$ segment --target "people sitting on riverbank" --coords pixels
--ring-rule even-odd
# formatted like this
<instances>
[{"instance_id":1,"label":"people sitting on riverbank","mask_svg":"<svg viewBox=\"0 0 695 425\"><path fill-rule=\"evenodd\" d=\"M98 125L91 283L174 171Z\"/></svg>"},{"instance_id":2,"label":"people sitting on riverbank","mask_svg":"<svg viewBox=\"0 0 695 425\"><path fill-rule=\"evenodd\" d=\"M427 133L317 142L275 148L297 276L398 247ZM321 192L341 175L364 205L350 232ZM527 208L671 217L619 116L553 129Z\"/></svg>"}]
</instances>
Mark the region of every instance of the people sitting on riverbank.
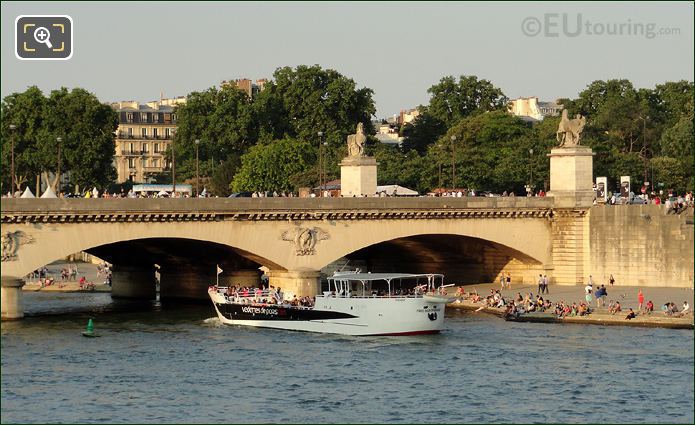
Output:
<instances>
[{"instance_id":1,"label":"people sitting on riverbank","mask_svg":"<svg viewBox=\"0 0 695 425\"><path fill-rule=\"evenodd\" d=\"M626 320L630 320L636 318L636 315L632 308L629 308L629 311L626 317L625 318Z\"/></svg>"},{"instance_id":2,"label":"people sitting on riverbank","mask_svg":"<svg viewBox=\"0 0 695 425\"><path fill-rule=\"evenodd\" d=\"M680 317L691 314L691 310L689 305L687 301L684 301L683 304L681 312L677 315Z\"/></svg>"},{"instance_id":3,"label":"people sitting on riverbank","mask_svg":"<svg viewBox=\"0 0 695 425\"><path fill-rule=\"evenodd\" d=\"M672 302L668 302L663 306L662 307L662 312L663 310L665 315L670 317L675 315L679 311L676 305Z\"/></svg>"},{"instance_id":4,"label":"people sitting on riverbank","mask_svg":"<svg viewBox=\"0 0 695 425\"><path fill-rule=\"evenodd\" d=\"M620 302L618 301L616 301L614 305L610 308L609 307L609 312L611 315L615 315L617 313L622 311L621 308Z\"/></svg>"},{"instance_id":5,"label":"people sitting on riverbank","mask_svg":"<svg viewBox=\"0 0 695 425\"><path fill-rule=\"evenodd\" d=\"M652 301L650 300L649 300L646 305L644 311L645 314L649 315L653 312L654 308L654 305Z\"/></svg>"}]
</instances>

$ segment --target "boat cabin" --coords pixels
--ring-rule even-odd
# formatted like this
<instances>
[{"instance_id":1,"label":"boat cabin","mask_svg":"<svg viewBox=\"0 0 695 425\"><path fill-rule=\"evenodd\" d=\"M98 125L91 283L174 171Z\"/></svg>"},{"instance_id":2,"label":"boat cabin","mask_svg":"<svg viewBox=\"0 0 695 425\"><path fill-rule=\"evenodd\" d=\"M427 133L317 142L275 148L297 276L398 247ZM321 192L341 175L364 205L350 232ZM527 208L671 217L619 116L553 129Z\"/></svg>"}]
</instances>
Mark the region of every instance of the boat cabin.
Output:
<instances>
[{"instance_id":1,"label":"boat cabin","mask_svg":"<svg viewBox=\"0 0 695 425\"><path fill-rule=\"evenodd\" d=\"M370 273L348 272L338 272L334 275L328 277L328 290L318 297L357 297L364 298L383 297L387 298L398 297L417 297L427 293L434 293L442 288L453 285L444 285L444 274L416 274L394 273Z\"/></svg>"}]
</instances>

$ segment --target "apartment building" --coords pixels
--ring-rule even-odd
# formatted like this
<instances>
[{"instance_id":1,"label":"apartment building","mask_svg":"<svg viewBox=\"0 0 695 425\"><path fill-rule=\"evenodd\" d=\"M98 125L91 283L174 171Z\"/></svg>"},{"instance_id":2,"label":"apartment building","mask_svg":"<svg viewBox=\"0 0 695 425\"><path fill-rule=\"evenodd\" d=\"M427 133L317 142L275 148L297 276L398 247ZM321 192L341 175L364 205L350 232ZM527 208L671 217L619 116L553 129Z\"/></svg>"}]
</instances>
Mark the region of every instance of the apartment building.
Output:
<instances>
[{"instance_id":1,"label":"apartment building","mask_svg":"<svg viewBox=\"0 0 695 425\"><path fill-rule=\"evenodd\" d=\"M175 106L186 101L185 97L170 98L141 104L135 101L123 101L110 104L118 114L119 125L116 135L116 150L114 160L118 176L118 182L131 181L135 183L148 183L153 175L165 171L169 165L165 159L164 154L170 145L176 130L176 121Z\"/></svg>"},{"instance_id":2,"label":"apartment building","mask_svg":"<svg viewBox=\"0 0 695 425\"><path fill-rule=\"evenodd\" d=\"M515 98L509 102L508 109L510 113L523 119L527 119L531 121L539 121L548 116L559 116L563 107L556 102L541 102L538 97Z\"/></svg>"},{"instance_id":3,"label":"apartment building","mask_svg":"<svg viewBox=\"0 0 695 425\"><path fill-rule=\"evenodd\" d=\"M256 97L260 92L264 90L265 84L269 81L266 79L258 79L255 83L251 80L246 78L238 79L233 81L229 81L225 80L221 82L221 86L229 85L234 84L238 88L246 93L248 97L252 99Z\"/></svg>"}]
</instances>

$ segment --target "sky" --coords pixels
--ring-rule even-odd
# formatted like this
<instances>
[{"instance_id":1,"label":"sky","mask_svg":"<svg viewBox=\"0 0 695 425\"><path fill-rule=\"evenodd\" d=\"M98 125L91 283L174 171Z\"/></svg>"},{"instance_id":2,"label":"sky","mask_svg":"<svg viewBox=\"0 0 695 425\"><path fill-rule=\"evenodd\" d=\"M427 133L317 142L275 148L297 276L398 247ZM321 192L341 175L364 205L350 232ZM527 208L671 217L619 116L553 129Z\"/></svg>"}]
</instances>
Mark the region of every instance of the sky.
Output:
<instances>
[{"instance_id":1,"label":"sky","mask_svg":"<svg viewBox=\"0 0 695 425\"><path fill-rule=\"evenodd\" d=\"M536 96L545 101L566 97L573 98L595 79L627 78L637 87L652 87L666 81L693 80L693 2L641 2L589 3L515 2L511 3L403 2L72 2L3 2L1 6L1 96L36 85L46 92L62 87L84 87L103 101L134 100L145 101L181 95L219 85L222 80L270 78L277 67L315 64L336 70L355 81L358 87L372 88L379 119L428 102L427 89L445 76L475 75L490 81L510 98ZM74 54L68 61L21 61L14 56L14 23L17 15L71 15L74 25Z\"/></svg>"}]
</instances>

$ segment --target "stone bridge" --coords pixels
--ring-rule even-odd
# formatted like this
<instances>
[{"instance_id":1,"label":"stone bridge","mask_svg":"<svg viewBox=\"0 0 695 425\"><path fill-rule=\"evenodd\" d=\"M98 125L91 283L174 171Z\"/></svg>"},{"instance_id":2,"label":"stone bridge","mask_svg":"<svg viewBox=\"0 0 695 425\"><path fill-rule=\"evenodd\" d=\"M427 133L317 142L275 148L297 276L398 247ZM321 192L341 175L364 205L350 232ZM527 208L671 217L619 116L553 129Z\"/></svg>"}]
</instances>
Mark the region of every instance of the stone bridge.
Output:
<instances>
[{"instance_id":1,"label":"stone bridge","mask_svg":"<svg viewBox=\"0 0 695 425\"><path fill-rule=\"evenodd\" d=\"M220 278L226 282L257 283L260 276L259 266L267 266L271 283L299 294L314 294L321 270L338 261L373 271L444 272L450 282L477 282L497 279L500 273L511 272L515 281L533 282L538 273L547 273L557 283L574 284L583 280L584 270L586 220L587 208L555 208L553 197L465 198L314 198L150 199L13 199L4 201L2 207L3 258L2 276L3 288L19 287L23 276L44 265L78 251L87 251L114 264L113 296L150 297L155 289L152 280L154 262L161 266L162 297L205 297L205 289L215 278L216 263L224 270Z\"/></svg>"}]
</instances>

